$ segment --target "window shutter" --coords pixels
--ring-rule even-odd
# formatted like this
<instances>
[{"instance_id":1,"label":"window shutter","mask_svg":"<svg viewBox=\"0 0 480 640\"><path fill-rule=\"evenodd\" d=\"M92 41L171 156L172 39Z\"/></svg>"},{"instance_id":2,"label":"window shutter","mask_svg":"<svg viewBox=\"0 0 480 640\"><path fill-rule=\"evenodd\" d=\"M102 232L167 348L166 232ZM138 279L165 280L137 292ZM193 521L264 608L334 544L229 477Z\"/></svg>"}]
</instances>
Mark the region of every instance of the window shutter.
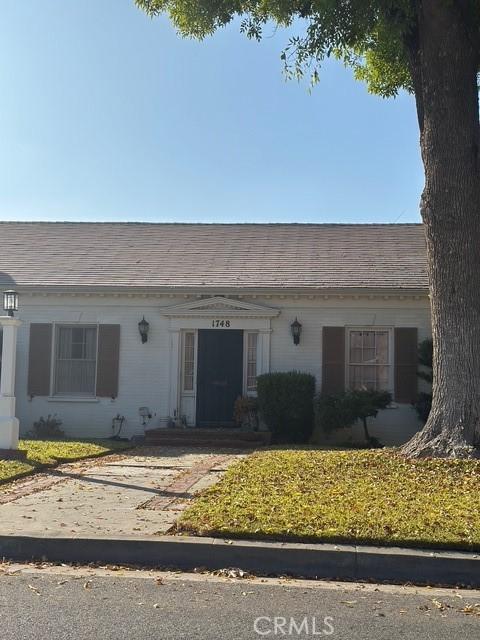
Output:
<instances>
[{"instance_id":1,"label":"window shutter","mask_svg":"<svg viewBox=\"0 0 480 640\"><path fill-rule=\"evenodd\" d=\"M96 395L99 397L116 397L118 393L119 360L120 338L120 325L105 325L99 325L98 336L98 349L97 372Z\"/></svg>"},{"instance_id":2,"label":"window shutter","mask_svg":"<svg viewBox=\"0 0 480 640\"><path fill-rule=\"evenodd\" d=\"M394 343L395 401L402 403L412 403L416 400L418 392L418 379L417 375L418 359L418 332L417 328L395 328L394 337Z\"/></svg>"},{"instance_id":3,"label":"window shutter","mask_svg":"<svg viewBox=\"0 0 480 640\"><path fill-rule=\"evenodd\" d=\"M323 327L323 354L322 377L322 393L331 394L339 393L345 390L345 327Z\"/></svg>"},{"instance_id":4,"label":"window shutter","mask_svg":"<svg viewBox=\"0 0 480 640\"><path fill-rule=\"evenodd\" d=\"M52 324L46 323L31 323L30 329L29 359L27 393L31 396L50 396L52 338L53 329Z\"/></svg>"}]
</instances>

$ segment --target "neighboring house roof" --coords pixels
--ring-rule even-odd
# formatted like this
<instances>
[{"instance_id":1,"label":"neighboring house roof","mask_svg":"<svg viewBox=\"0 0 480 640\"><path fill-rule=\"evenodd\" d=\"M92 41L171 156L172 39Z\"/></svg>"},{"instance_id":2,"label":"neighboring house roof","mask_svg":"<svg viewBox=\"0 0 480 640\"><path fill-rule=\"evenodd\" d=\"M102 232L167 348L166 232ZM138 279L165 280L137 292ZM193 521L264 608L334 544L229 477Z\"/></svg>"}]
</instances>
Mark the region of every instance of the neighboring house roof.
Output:
<instances>
[{"instance_id":1,"label":"neighboring house roof","mask_svg":"<svg viewBox=\"0 0 480 640\"><path fill-rule=\"evenodd\" d=\"M0 282L27 288L53 287L114 288L137 287L142 290L187 288L318 289L369 288L414 290L427 288L425 241L423 227L418 224L189 224L0 222Z\"/></svg>"}]
</instances>

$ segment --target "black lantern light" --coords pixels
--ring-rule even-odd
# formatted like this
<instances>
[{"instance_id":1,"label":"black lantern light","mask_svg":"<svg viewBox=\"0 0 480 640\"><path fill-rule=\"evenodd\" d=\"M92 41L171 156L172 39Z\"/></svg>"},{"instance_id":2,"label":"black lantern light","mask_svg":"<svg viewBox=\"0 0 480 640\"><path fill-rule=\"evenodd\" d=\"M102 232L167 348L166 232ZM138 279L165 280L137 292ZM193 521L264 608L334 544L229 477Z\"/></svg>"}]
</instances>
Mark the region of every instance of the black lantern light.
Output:
<instances>
[{"instance_id":1,"label":"black lantern light","mask_svg":"<svg viewBox=\"0 0 480 640\"><path fill-rule=\"evenodd\" d=\"M296 317L295 320L291 325L291 330L294 344L297 345L300 343L300 337L302 329L302 325L301 324Z\"/></svg>"},{"instance_id":2,"label":"black lantern light","mask_svg":"<svg viewBox=\"0 0 480 640\"><path fill-rule=\"evenodd\" d=\"M147 322L144 316L143 318L138 324L139 332L141 336L142 343L146 343L148 338L149 326L148 320Z\"/></svg>"},{"instance_id":3,"label":"black lantern light","mask_svg":"<svg viewBox=\"0 0 480 640\"><path fill-rule=\"evenodd\" d=\"M6 290L3 294L3 307L6 312L8 316L13 317L15 311L18 311L18 293L14 290Z\"/></svg>"}]
</instances>

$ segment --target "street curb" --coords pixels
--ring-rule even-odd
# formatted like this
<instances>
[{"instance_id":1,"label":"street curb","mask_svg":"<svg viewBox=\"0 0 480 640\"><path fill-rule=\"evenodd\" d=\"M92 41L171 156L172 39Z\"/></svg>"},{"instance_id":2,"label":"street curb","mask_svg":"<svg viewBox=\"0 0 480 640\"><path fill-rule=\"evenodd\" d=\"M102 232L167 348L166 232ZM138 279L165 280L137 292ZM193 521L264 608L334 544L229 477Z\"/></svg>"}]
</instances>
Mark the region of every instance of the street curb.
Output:
<instances>
[{"instance_id":1,"label":"street curb","mask_svg":"<svg viewBox=\"0 0 480 640\"><path fill-rule=\"evenodd\" d=\"M287 575L296 577L383 581L394 583L435 584L439 585L480 587L480 554L466 552L344 545L265 542L211 538L159 536L154 538L131 536L112 538L97 536L68 538L60 536L30 536L0 535L0 558L19 561L42 560L46 561L134 565L190 571L200 568L212 571L228 567L239 567L245 571L263 575Z\"/></svg>"}]
</instances>

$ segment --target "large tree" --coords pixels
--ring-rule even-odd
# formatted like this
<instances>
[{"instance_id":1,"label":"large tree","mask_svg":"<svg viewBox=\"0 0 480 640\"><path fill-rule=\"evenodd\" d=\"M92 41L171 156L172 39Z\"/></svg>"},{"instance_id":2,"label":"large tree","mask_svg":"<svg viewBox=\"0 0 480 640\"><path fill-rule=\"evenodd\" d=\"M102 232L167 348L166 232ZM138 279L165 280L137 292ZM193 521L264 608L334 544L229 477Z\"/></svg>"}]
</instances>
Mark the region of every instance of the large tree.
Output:
<instances>
[{"instance_id":1,"label":"large tree","mask_svg":"<svg viewBox=\"0 0 480 640\"><path fill-rule=\"evenodd\" d=\"M427 424L403 449L410 456L473 456L480 451L480 238L479 117L477 79L480 50L480 0L135 0L151 17L167 12L180 34L201 39L240 16L242 30L248 37L262 39L262 28L270 22L297 30L298 35L288 41L281 55L287 74L300 77L309 73L313 82L317 81L319 64L332 54L353 67L356 77L366 82L370 91L385 97L395 96L402 89L414 93L420 132L420 144L425 173L425 185L421 200L421 213L425 228L434 348L433 404Z\"/></svg>"}]
</instances>

